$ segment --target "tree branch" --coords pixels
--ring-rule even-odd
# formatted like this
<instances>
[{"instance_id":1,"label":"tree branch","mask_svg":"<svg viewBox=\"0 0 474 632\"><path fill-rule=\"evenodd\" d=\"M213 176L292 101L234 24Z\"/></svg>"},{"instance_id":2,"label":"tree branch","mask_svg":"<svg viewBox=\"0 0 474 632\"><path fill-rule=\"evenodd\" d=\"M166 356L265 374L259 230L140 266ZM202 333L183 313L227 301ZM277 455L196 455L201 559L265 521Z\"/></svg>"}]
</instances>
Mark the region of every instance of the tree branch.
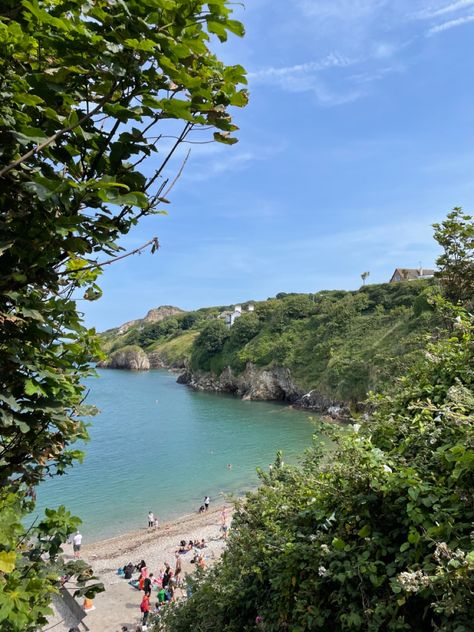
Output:
<instances>
[{"instance_id":1,"label":"tree branch","mask_svg":"<svg viewBox=\"0 0 474 632\"><path fill-rule=\"evenodd\" d=\"M78 122L60 130L50 137L26 153L16 160L0 170L0 177L4 176L13 169L17 167L34 155L38 153L46 147L53 143L65 134L80 126L89 119L102 108L105 103L110 99L116 88L117 84L115 82L108 94L101 99L95 108L81 118Z\"/></svg>"},{"instance_id":2,"label":"tree branch","mask_svg":"<svg viewBox=\"0 0 474 632\"><path fill-rule=\"evenodd\" d=\"M91 264L80 269L76 271L71 271L69 270L58 273L58 276L63 276L75 272L80 273L92 269L101 268L106 265L109 265L117 261L122 260L128 257L139 253L149 246L152 246L152 252L159 249L160 245L157 237L154 237L141 246L125 254L105 261L101 263L97 263Z\"/></svg>"}]
</instances>

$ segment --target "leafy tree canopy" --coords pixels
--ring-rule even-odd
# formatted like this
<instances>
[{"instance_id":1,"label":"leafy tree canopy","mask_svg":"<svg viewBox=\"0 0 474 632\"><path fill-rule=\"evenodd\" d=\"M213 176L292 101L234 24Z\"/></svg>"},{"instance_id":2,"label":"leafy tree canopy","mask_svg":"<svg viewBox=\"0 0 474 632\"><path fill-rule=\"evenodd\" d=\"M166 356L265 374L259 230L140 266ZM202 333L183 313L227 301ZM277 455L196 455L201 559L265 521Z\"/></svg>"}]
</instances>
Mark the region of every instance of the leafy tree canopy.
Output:
<instances>
[{"instance_id":1,"label":"leafy tree canopy","mask_svg":"<svg viewBox=\"0 0 474 632\"><path fill-rule=\"evenodd\" d=\"M468 306L472 307L474 303L474 224L472 216L464 213L460 207L455 207L441 224L433 224L435 230L434 237L442 248L443 252L436 261L439 269L436 276L441 279L446 296L455 303L459 302Z\"/></svg>"},{"instance_id":2,"label":"leafy tree canopy","mask_svg":"<svg viewBox=\"0 0 474 632\"><path fill-rule=\"evenodd\" d=\"M172 184L166 170L179 145L192 139L193 130L214 130L213 139L229 144L236 142L229 108L247 104L243 67L225 65L209 50L212 37L224 42L230 33L243 35L243 25L232 19L227 0L86 0L4 0L0 7L0 352L0 627L4 630L28 630L44 620L45 609L58 580L40 553L50 550L48 542L63 541L76 524L68 514L51 514L26 537L17 519L34 506L34 486L46 476L60 474L82 454L71 447L76 440L88 438L83 416L92 412L84 404L83 377L90 373L90 362L101 355L94 331L84 328L75 299L95 300L101 296L97 281L101 266L117 259L121 250L117 240L145 215L163 213ZM152 173L143 167L145 158L151 158ZM156 250L158 242L155 237L147 245ZM33 549L27 542L39 542Z\"/></svg>"}]
</instances>

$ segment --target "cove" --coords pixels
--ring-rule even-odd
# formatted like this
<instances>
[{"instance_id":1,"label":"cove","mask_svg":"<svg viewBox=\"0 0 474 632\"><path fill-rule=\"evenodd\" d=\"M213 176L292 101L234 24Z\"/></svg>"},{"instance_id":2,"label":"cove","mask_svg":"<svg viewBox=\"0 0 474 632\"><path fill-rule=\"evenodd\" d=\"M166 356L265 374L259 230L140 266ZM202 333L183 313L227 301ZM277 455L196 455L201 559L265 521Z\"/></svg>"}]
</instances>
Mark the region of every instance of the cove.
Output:
<instances>
[{"instance_id":1,"label":"cove","mask_svg":"<svg viewBox=\"0 0 474 632\"><path fill-rule=\"evenodd\" d=\"M268 468L278 450L283 450L285 460L294 463L310 444L314 429L310 414L276 403L239 400L231 396L197 392L176 383L176 375L165 371L134 372L100 369L97 378L90 378L86 385L91 390L86 403L96 405L101 411L92 421L89 430L91 441L79 447L87 452L84 462L76 465L63 476L50 479L40 485L36 513L42 514L45 507L56 507L61 504L83 519L82 531L88 543L145 526L147 514L150 509L163 521L196 511L206 494L211 497L211 503L222 502L224 493L240 494L258 484L257 467Z\"/></svg>"}]
</instances>

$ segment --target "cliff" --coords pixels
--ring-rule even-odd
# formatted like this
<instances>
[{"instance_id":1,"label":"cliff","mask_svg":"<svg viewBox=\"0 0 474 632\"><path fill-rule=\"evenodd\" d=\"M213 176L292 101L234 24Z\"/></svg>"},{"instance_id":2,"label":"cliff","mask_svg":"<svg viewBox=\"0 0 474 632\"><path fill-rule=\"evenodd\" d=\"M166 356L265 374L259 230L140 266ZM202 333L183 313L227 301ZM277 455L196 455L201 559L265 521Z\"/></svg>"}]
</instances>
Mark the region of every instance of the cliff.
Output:
<instances>
[{"instance_id":1,"label":"cliff","mask_svg":"<svg viewBox=\"0 0 474 632\"><path fill-rule=\"evenodd\" d=\"M194 372L187 368L178 378L178 383L185 384L196 390L208 392L216 392L229 393L247 400L281 401L302 408L323 414L327 414L336 419L345 419L350 417L350 410L346 402L336 400L325 397L316 391L304 392L293 380L289 369L282 367L275 367L262 370L249 362L244 371L236 375L230 367L226 367L220 375L205 373Z\"/></svg>"},{"instance_id":2,"label":"cliff","mask_svg":"<svg viewBox=\"0 0 474 632\"><path fill-rule=\"evenodd\" d=\"M423 343L423 337L433 333L439 325L437 314L433 310L429 300L432 281L415 281L408 283L370 285L353 292L339 291L325 291L314 294L280 294L271 299L252 303L254 311L247 311L244 303L242 316L228 329L221 316L229 306L205 308L192 312L183 312L175 307L149 311L149 320L143 319L129 326L124 334L123 327L104 333L104 347L109 356L106 366L140 370L165 367L185 371L178 381L200 390L227 392L248 399L262 399L283 401L317 411L343 416L366 398L368 391L389 386L415 359Z\"/></svg>"}]
</instances>

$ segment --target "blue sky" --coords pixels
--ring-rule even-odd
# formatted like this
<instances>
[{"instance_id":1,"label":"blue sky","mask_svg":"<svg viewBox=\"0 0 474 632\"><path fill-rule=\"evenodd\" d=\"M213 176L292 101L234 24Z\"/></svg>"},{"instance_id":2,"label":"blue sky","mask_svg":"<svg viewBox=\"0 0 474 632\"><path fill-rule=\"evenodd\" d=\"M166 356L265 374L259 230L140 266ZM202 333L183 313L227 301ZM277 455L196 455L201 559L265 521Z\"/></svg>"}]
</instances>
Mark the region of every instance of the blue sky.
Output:
<instances>
[{"instance_id":1,"label":"blue sky","mask_svg":"<svg viewBox=\"0 0 474 632\"><path fill-rule=\"evenodd\" d=\"M250 0L245 8L236 7L236 16L244 22L247 33L243 40L235 38L215 50L226 63L241 63L249 73L250 105L234 113L240 142L232 147L217 144L193 145L186 168L170 196L169 215L147 218L121 242L129 250L157 235L162 246L158 253L137 256L108 267L100 280L105 294L98 303L81 303L88 324L102 330L142 316L151 308L167 303L187 309L269 298L280 291L312 292L324 289L355 289L361 285L360 273L370 271L369 283L388 281L395 267L432 267L438 252L430 224L441 220L452 207L460 205L472 213L474 196L474 91L473 76L474 0ZM185 147L170 169L178 169Z\"/></svg>"}]
</instances>

